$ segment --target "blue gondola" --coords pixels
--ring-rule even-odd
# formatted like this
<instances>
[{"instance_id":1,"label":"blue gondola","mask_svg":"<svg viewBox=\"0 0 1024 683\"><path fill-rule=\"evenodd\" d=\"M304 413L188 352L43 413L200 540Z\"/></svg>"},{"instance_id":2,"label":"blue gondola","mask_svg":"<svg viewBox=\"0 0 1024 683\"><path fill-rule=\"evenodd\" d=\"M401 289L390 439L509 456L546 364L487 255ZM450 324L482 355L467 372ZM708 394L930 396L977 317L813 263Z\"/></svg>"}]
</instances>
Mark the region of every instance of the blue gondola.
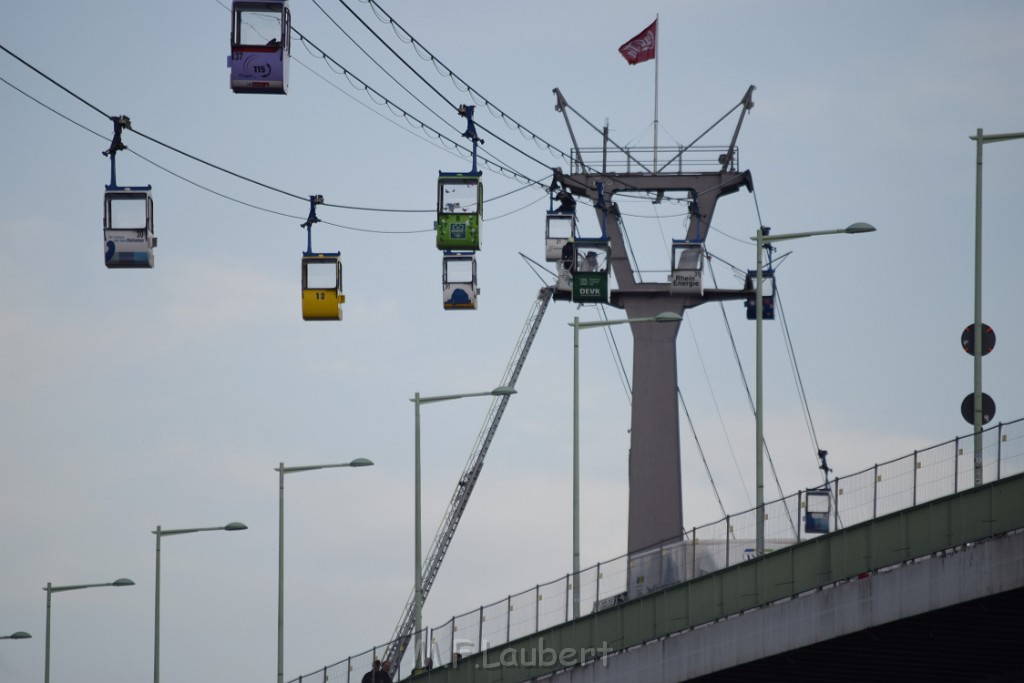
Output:
<instances>
[{"instance_id":1,"label":"blue gondola","mask_svg":"<svg viewBox=\"0 0 1024 683\"><path fill-rule=\"evenodd\" d=\"M290 50L290 15L287 0L235 0L232 4L231 54L228 59L231 89L236 93L256 93L287 94Z\"/></svg>"},{"instance_id":2,"label":"blue gondola","mask_svg":"<svg viewBox=\"0 0 1024 683\"><path fill-rule=\"evenodd\" d=\"M774 291L775 287L774 272L773 268L763 268L762 273L762 320L775 320L774 301ZM746 315L747 320L756 320L756 293L745 299ZM756 290L756 271L748 271L743 288L749 290Z\"/></svg>"},{"instance_id":3,"label":"blue gondola","mask_svg":"<svg viewBox=\"0 0 1024 683\"><path fill-rule=\"evenodd\" d=\"M116 178L116 153L126 148L121 139L123 128L130 128L130 121L127 116L111 117L114 125L114 136L110 147L102 153L110 158L111 174L110 183L105 186L103 235L105 264L109 268L152 268L154 264L153 248L158 244L154 232L152 186L118 186Z\"/></svg>"},{"instance_id":4,"label":"blue gondola","mask_svg":"<svg viewBox=\"0 0 1024 683\"><path fill-rule=\"evenodd\" d=\"M805 491L805 532L818 534L830 532L831 503L831 492L828 487L809 489Z\"/></svg>"}]
</instances>

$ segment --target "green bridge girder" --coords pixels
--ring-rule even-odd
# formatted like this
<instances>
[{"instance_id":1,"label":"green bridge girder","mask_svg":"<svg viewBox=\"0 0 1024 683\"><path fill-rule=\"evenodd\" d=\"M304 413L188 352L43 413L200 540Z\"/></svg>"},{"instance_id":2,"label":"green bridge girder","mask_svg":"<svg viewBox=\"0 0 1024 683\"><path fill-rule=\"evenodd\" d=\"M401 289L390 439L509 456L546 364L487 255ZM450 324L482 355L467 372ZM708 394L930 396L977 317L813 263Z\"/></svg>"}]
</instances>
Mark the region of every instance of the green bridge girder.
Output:
<instances>
[{"instance_id":1,"label":"green bridge girder","mask_svg":"<svg viewBox=\"0 0 1024 683\"><path fill-rule=\"evenodd\" d=\"M464 656L455 667L438 668L412 678L418 683L518 683L566 669L567 660L556 653L571 653L569 657L587 656L589 661L750 610L948 550L1024 528L1024 475L1017 475L884 516L776 551L767 555L665 589L473 655Z\"/></svg>"}]
</instances>

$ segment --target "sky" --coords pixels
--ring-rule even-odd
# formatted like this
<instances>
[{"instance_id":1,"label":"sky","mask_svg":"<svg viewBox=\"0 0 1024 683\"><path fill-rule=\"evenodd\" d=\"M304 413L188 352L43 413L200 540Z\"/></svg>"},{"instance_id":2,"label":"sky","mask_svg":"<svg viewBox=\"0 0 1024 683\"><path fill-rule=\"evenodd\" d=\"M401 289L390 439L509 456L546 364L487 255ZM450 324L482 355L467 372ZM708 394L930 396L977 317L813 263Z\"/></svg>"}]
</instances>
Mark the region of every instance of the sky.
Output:
<instances>
[{"instance_id":1,"label":"sky","mask_svg":"<svg viewBox=\"0 0 1024 683\"><path fill-rule=\"evenodd\" d=\"M161 545L161 680L267 681L276 671L278 467L373 459L374 467L289 474L285 485L285 677L290 680L389 640L413 585L413 396L486 391L499 384L538 290L546 282L523 256L542 263L549 169L567 164L490 112L498 110L564 153L572 142L551 90L621 145L653 144L656 64L659 145L687 145L736 105L751 84L755 103L738 136L739 167L752 173L755 188L721 200L706 244L721 287L742 287L734 272L754 268L753 236L761 224L777 233L837 229L863 220L877 232L784 242L778 287L814 434L840 476L970 432L959 405L973 389L973 364L958 340L973 317L976 146L970 135L1024 131L1023 5L1015 0L610 2L382 3L404 32L399 35L363 2L291 0L293 27L360 81L347 78L296 40L288 96L233 95L228 84L229 14L223 2L165 3L8 0L0 43L78 98L0 51L0 207L0 633L28 631L33 639L0 642L0 682L39 681L44 664L45 586L134 580L134 587L66 592L53 595L51 680L114 683L144 680L153 669L155 530L247 524L247 531L164 537ZM599 320L600 310L556 301L546 313L462 523L423 612L427 627L563 575L571 569L572 317ZM730 336L753 391L754 327L738 301L689 309L678 335L679 385L695 426L680 418L685 526L698 526L722 517L695 443L699 441L727 511L746 510L753 500L754 421ZM625 553L629 398L604 331L581 333L582 566ZM1004 423L1024 416L1023 324L1013 272L1024 241L1018 228L1024 140L984 147L984 318L999 340L984 362L984 386ZM404 111L455 141L466 124L453 107L471 101L402 37L409 35L494 106L476 109L484 151L533 184L484 166L485 210L476 312L445 312L440 302L441 259L431 231L438 171L469 170L469 160L401 115ZM821 474L778 319L765 327L765 435L785 494L819 483ZM110 114L133 122L117 161L120 184L153 186L158 243L153 270L107 270L102 259L102 195L109 178ZM483 398L422 407L424 543L432 539L489 407ZM355 209L321 208L313 248L342 253L346 301L341 322L302 321L299 276L310 194ZM622 196L619 201L643 276L661 282L684 224L680 205ZM657 17L661 26L657 61L629 66L616 49ZM582 148L600 146L600 135L578 117L570 122ZM736 115L709 133L707 144L727 144ZM613 340L629 368L630 336L622 325ZM362 81L392 101L390 108L352 83Z\"/></svg>"}]
</instances>

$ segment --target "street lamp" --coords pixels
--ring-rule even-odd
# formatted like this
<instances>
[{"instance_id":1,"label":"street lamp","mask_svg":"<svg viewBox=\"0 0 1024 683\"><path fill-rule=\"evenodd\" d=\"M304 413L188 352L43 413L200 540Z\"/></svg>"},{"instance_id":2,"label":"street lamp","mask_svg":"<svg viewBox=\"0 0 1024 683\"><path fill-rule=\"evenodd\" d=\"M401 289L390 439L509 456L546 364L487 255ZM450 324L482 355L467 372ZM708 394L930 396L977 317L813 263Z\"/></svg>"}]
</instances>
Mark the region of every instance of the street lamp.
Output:
<instances>
[{"instance_id":1,"label":"street lamp","mask_svg":"<svg viewBox=\"0 0 1024 683\"><path fill-rule=\"evenodd\" d=\"M415 491L414 495L415 515L415 562L414 607L414 632L416 640L416 668L422 668L422 654L421 641L423 594L422 565L421 502L421 451L420 428L420 405L425 404L466 398L488 396L505 396L517 393L515 389L509 386L498 386L490 391L425 397L416 392L411 400L415 407Z\"/></svg>"},{"instance_id":2,"label":"street lamp","mask_svg":"<svg viewBox=\"0 0 1024 683\"><path fill-rule=\"evenodd\" d=\"M764 556L764 493L763 470L763 384L762 333L763 311L762 289L763 283L763 250L766 244L778 241L823 235L840 234L854 234L872 232L877 229L867 223L857 222L844 229L768 235L769 228L762 226L756 236L749 238L756 242L757 249L756 266L756 299L755 303L756 315L756 372L755 431L756 445L755 449L756 471L756 557Z\"/></svg>"},{"instance_id":3,"label":"street lamp","mask_svg":"<svg viewBox=\"0 0 1024 683\"><path fill-rule=\"evenodd\" d=\"M279 472L279 569L278 592L278 620L277 683L283 683L284 631L284 601L283 597L284 585L284 475L290 473L331 468L372 466L373 462L364 458L358 458L346 463L285 467L283 462L274 470Z\"/></svg>"},{"instance_id":4,"label":"street lamp","mask_svg":"<svg viewBox=\"0 0 1024 683\"><path fill-rule=\"evenodd\" d=\"M580 594L579 583L580 561L580 485L579 438L579 330L585 329L610 326L628 323L661 322L681 322L682 316L672 312L662 312L653 317L580 322L579 317L574 317L573 322L568 324L574 328L573 438L573 619L580 617Z\"/></svg>"},{"instance_id":5,"label":"street lamp","mask_svg":"<svg viewBox=\"0 0 1024 683\"><path fill-rule=\"evenodd\" d=\"M49 683L50 662L51 600L52 593L98 587L106 587L111 586L118 587L135 585L131 579L121 578L109 583L103 583L61 586L53 586L49 581L44 589L46 593L46 620L45 653L44 683ZM21 631L9 637L15 638L31 637Z\"/></svg>"},{"instance_id":6,"label":"street lamp","mask_svg":"<svg viewBox=\"0 0 1024 683\"><path fill-rule=\"evenodd\" d=\"M161 549L161 537L167 536L209 531L235 531L248 529L246 525L239 522L233 522L224 526L181 529L163 529L158 525L154 533L156 537L156 564L155 587L154 658L154 683L159 683L160 606Z\"/></svg>"},{"instance_id":7,"label":"street lamp","mask_svg":"<svg viewBox=\"0 0 1024 683\"><path fill-rule=\"evenodd\" d=\"M33 637L29 633L22 631L18 631L9 635L1 636L0 635L0 639L27 639Z\"/></svg>"},{"instance_id":8,"label":"street lamp","mask_svg":"<svg viewBox=\"0 0 1024 683\"><path fill-rule=\"evenodd\" d=\"M982 459L982 431L984 422L982 396L982 221L982 170L983 144L1024 138L1024 132L1003 134L983 134L983 129L979 128L976 135L969 138L976 141L977 154L976 165L975 249L975 274L973 344L974 368L973 422L974 432L974 486L980 486L983 482Z\"/></svg>"}]
</instances>

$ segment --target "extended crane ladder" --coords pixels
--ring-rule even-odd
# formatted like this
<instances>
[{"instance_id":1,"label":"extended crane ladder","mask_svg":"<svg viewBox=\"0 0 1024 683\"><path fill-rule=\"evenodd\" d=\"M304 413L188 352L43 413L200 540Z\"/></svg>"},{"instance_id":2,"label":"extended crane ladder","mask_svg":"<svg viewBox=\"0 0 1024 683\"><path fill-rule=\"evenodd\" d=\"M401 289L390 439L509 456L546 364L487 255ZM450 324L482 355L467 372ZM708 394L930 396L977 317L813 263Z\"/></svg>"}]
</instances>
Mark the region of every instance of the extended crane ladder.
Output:
<instances>
[{"instance_id":1,"label":"extended crane ladder","mask_svg":"<svg viewBox=\"0 0 1024 683\"><path fill-rule=\"evenodd\" d=\"M466 466L457 483L446 513L425 560L422 573L422 591L424 602L439 570L481 471L484 459L501 419L510 396L505 394L494 399ZM514 388L554 291L554 287L544 287L538 293L505 372L501 385ZM405 607L398 625L386 650L383 661L390 661L395 668L413 635L414 623L415 591L413 591Z\"/></svg>"}]
</instances>

